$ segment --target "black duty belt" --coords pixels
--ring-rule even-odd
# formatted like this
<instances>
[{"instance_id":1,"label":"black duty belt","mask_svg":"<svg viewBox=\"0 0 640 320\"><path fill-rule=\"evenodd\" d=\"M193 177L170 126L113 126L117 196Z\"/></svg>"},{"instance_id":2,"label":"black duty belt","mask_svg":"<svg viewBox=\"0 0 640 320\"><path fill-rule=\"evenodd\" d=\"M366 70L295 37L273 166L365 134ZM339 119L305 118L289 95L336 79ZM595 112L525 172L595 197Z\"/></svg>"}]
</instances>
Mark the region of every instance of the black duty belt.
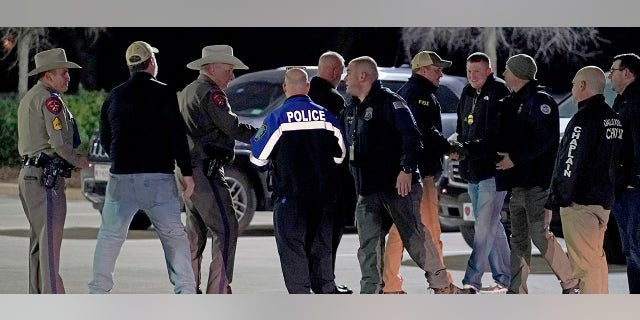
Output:
<instances>
[{"instance_id":1,"label":"black duty belt","mask_svg":"<svg viewBox=\"0 0 640 320\"><path fill-rule=\"evenodd\" d=\"M36 166L36 157L29 157L25 155L24 157L23 155L22 164L24 166Z\"/></svg>"}]
</instances>

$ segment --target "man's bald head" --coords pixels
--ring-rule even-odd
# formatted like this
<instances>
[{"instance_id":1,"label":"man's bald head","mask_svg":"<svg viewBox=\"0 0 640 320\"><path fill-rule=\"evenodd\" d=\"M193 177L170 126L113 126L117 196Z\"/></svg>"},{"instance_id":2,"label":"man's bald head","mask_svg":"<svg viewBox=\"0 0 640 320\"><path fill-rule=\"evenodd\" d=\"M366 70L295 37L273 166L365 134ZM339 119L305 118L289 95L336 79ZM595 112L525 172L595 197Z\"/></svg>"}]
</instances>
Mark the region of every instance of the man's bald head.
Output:
<instances>
[{"instance_id":1,"label":"man's bald head","mask_svg":"<svg viewBox=\"0 0 640 320\"><path fill-rule=\"evenodd\" d=\"M588 66L579 70L574 77L573 81L572 98L576 104L595 95L604 93L606 78L603 70L595 66Z\"/></svg>"},{"instance_id":2,"label":"man's bald head","mask_svg":"<svg viewBox=\"0 0 640 320\"><path fill-rule=\"evenodd\" d=\"M285 77L283 87L283 89L287 98L294 95L307 95L309 91L310 86L308 78L306 71L300 68L291 68L285 72Z\"/></svg>"},{"instance_id":3,"label":"man's bald head","mask_svg":"<svg viewBox=\"0 0 640 320\"><path fill-rule=\"evenodd\" d=\"M328 51L321 55L318 62L318 69L317 76L326 80L330 83L336 88L341 79L341 76L344 70L344 59L341 55L336 52Z\"/></svg>"}]
</instances>

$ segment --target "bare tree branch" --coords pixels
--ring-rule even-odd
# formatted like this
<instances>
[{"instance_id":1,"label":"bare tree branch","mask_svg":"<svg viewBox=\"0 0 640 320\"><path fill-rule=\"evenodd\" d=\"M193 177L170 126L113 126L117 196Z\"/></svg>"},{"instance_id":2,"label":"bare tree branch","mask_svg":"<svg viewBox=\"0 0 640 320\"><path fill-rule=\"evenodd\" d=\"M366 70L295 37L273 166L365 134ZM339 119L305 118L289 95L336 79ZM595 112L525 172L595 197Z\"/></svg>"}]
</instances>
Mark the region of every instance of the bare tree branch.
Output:
<instances>
[{"instance_id":1,"label":"bare tree branch","mask_svg":"<svg viewBox=\"0 0 640 320\"><path fill-rule=\"evenodd\" d=\"M421 50L444 50L450 53L464 51L468 53L475 51L486 51L490 44L486 42L491 40L489 33L495 31L494 45L497 50L495 58L490 56L497 63L497 54L504 54L508 56L522 52L526 52L542 63L548 63L558 56L569 57L568 62L575 64L601 54L600 45L609 41L601 37L597 28L587 27L566 28L560 27L536 27L458 28L416 27L403 28L401 40L405 51L406 59L410 60L412 55Z\"/></svg>"}]
</instances>

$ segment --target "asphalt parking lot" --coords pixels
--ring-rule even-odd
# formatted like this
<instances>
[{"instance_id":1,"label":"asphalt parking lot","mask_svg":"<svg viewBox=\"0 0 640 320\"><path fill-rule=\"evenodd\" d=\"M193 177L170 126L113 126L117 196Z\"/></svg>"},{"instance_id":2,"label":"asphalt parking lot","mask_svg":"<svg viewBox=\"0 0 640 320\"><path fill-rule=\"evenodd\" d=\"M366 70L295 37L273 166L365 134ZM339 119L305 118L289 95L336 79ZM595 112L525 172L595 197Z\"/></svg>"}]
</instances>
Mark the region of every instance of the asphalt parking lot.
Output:
<instances>
[{"instance_id":1,"label":"asphalt parking lot","mask_svg":"<svg viewBox=\"0 0 640 320\"><path fill-rule=\"evenodd\" d=\"M28 319L35 318L68 319L146 319L153 315L153 319L172 319L195 316L204 318L222 316L234 319L322 319L336 317L352 319L409 318L432 316L449 318L453 312L456 318L476 317L499 309L501 315L519 318L552 319L564 314L587 319L635 313L637 303L631 295L624 295L627 291L625 266L609 265L610 295L573 297L561 296L558 282L541 257L534 254L529 282L530 296L496 295L472 296L430 296L423 273L405 254L401 270L407 295L372 295L295 296L287 295L282 278L272 228L272 212L258 212L248 231L239 238L233 286L234 294L226 297L205 295L181 297L172 294L172 288L168 280L161 246L153 229L142 231L131 231L123 247L116 266L113 294L106 297L87 294L86 284L90 278L95 241L100 220L98 212L85 200L69 200L65 232L61 254L61 274L68 294L63 296L41 296L27 295L28 260L28 225L18 198L10 194L1 194L0 199L0 292L0 319ZM349 233L344 236L337 257L336 281L358 291L360 275L356 254L358 246L357 234ZM445 262L455 281L460 284L471 251L458 232L443 233ZM488 272L483 280L489 281Z\"/></svg>"}]
</instances>

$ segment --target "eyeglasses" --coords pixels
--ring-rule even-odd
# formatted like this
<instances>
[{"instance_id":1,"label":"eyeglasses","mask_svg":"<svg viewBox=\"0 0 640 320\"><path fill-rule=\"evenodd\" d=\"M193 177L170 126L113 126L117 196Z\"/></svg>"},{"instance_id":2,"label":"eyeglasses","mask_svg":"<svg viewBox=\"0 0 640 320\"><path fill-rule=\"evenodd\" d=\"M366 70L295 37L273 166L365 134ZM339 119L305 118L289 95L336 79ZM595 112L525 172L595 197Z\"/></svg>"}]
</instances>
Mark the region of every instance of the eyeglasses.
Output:
<instances>
[{"instance_id":1,"label":"eyeglasses","mask_svg":"<svg viewBox=\"0 0 640 320\"><path fill-rule=\"evenodd\" d=\"M286 66L285 70L287 71L295 68L296 69L300 69L304 70L308 69L304 66Z\"/></svg>"},{"instance_id":2,"label":"eyeglasses","mask_svg":"<svg viewBox=\"0 0 640 320\"><path fill-rule=\"evenodd\" d=\"M612 73L617 70L620 71L627 69L624 67L621 68L610 68L610 72Z\"/></svg>"}]
</instances>

